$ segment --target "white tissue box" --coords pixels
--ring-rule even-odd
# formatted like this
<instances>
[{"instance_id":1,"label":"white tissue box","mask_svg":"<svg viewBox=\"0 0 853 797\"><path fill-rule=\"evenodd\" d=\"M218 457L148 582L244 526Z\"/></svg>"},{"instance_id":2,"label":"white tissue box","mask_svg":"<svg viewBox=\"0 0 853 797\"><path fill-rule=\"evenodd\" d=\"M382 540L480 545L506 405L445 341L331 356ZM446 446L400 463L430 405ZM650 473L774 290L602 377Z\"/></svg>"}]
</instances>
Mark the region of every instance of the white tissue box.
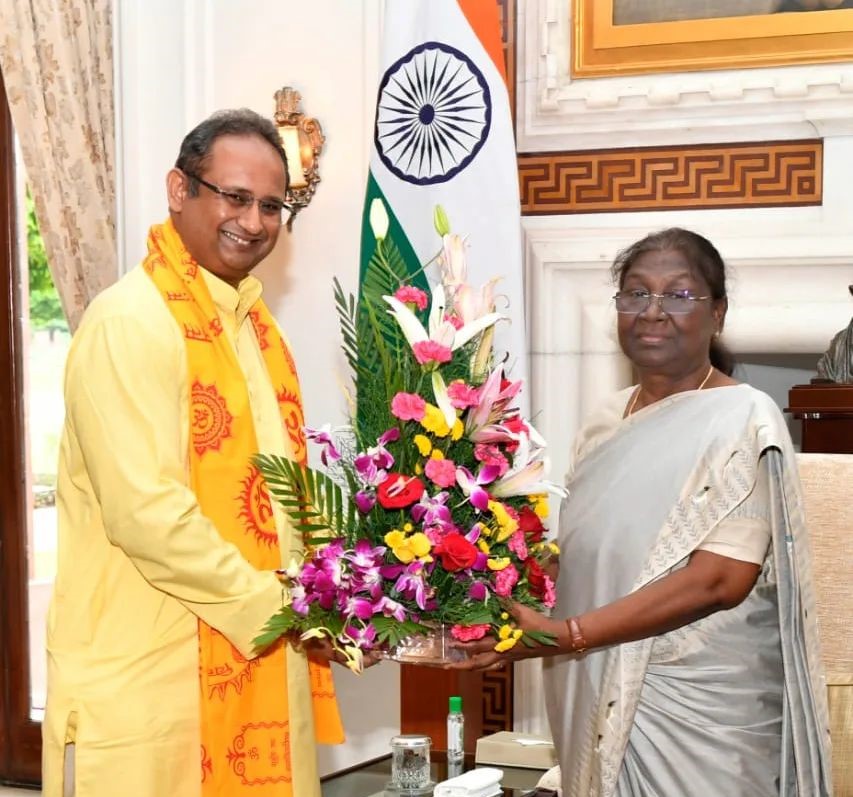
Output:
<instances>
[{"instance_id":1,"label":"white tissue box","mask_svg":"<svg viewBox=\"0 0 853 797\"><path fill-rule=\"evenodd\" d=\"M491 768L476 768L456 777L451 778L436 785L434 792L434 797L499 797L502 793L501 781L503 774L502 770Z\"/></svg>"},{"instance_id":2,"label":"white tissue box","mask_svg":"<svg viewBox=\"0 0 853 797\"><path fill-rule=\"evenodd\" d=\"M475 760L476 764L489 764L503 766L547 770L556 765L557 761L553 743L550 739L530 734L503 731L478 739L476 745Z\"/></svg>"}]
</instances>

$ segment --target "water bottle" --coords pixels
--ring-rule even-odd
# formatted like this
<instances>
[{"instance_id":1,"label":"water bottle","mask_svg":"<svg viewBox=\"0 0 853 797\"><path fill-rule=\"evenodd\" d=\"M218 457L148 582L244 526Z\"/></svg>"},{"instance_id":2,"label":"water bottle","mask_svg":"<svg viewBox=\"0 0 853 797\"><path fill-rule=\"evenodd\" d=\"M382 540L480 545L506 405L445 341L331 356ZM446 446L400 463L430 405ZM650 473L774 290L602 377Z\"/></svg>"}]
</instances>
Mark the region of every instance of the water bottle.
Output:
<instances>
[{"instance_id":1,"label":"water bottle","mask_svg":"<svg viewBox=\"0 0 853 797\"><path fill-rule=\"evenodd\" d=\"M452 695L449 699L449 712L447 716L447 763L460 763L464 757L464 717L462 713L462 697Z\"/></svg>"}]
</instances>

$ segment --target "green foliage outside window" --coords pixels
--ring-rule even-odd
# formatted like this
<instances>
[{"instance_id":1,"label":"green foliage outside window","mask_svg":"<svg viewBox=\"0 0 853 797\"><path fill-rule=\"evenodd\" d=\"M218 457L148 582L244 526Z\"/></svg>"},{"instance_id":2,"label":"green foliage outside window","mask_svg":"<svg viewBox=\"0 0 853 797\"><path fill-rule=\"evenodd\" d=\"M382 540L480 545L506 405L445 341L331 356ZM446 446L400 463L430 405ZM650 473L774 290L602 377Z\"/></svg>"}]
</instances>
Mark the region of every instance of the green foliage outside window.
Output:
<instances>
[{"instance_id":1,"label":"green foliage outside window","mask_svg":"<svg viewBox=\"0 0 853 797\"><path fill-rule=\"evenodd\" d=\"M28 191L26 198L27 224L27 233L30 323L34 329L43 329L67 331L68 327L54 283L49 270L45 249L36 218L34 202Z\"/></svg>"}]
</instances>

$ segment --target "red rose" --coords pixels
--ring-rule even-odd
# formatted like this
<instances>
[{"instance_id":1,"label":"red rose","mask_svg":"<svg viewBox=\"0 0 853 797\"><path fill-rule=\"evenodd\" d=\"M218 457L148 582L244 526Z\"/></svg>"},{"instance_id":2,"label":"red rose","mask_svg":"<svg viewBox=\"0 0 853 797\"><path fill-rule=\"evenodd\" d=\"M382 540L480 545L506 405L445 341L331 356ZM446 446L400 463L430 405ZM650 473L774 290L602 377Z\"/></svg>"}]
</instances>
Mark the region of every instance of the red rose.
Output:
<instances>
[{"instance_id":1,"label":"red rose","mask_svg":"<svg viewBox=\"0 0 853 797\"><path fill-rule=\"evenodd\" d=\"M519 513L519 527L529 542L538 542L542 540L545 529L540 518L530 506L524 506Z\"/></svg>"},{"instance_id":2,"label":"red rose","mask_svg":"<svg viewBox=\"0 0 853 797\"><path fill-rule=\"evenodd\" d=\"M531 595L541 600L544 599L546 592L546 575L537 561L531 558L525 563L526 575L530 590Z\"/></svg>"},{"instance_id":3,"label":"red rose","mask_svg":"<svg viewBox=\"0 0 853 797\"><path fill-rule=\"evenodd\" d=\"M478 549L460 534L456 532L450 532L444 536L440 542L433 550L440 558L442 566L449 572L458 571L469 568L475 563L478 553Z\"/></svg>"},{"instance_id":4,"label":"red rose","mask_svg":"<svg viewBox=\"0 0 853 797\"><path fill-rule=\"evenodd\" d=\"M420 499L424 491L424 484L415 477L410 477L397 473L390 473L386 479L377 487L377 499L381 506L387 509L398 509L406 507L414 503Z\"/></svg>"}]
</instances>

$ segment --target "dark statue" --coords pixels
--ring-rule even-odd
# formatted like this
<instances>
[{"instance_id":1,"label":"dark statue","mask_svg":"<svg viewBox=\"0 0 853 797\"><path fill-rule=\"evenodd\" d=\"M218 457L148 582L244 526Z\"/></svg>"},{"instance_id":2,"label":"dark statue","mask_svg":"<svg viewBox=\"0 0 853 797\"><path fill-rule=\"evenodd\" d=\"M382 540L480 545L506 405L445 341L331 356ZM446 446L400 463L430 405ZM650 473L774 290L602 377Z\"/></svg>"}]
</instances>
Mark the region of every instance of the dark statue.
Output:
<instances>
[{"instance_id":1,"label":"dark statue","mask_svg":"<svg viewBox=\"0 0 853 797\"><path fill-rule=\"evenodd\" d=\"M826 379L841 384L853 384L853 318L850 323L847 328L842 330L835 335L828 350L822 356L817 365L818 378ZM853 284L848 287L853 296Z\"/></svg>"}]
</instances>

